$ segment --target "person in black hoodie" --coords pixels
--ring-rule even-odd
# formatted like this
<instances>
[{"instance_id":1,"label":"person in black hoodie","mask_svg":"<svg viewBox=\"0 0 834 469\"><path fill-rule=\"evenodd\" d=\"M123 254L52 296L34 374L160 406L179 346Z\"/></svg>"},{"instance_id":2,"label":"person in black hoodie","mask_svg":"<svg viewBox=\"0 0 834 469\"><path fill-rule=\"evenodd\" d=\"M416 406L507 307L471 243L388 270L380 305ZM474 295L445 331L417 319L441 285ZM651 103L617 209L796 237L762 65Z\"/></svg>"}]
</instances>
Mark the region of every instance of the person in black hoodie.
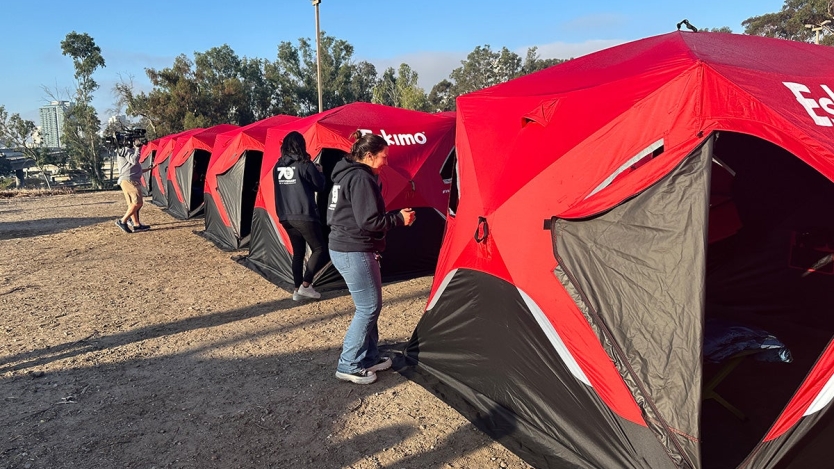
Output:
<instances>
[{"instance_id":1,"label":"person in black hoodie","mask_svg":"<svg viewBox=\"0 0 834 469\"><path fill-rule=\"evenodd\" d=\"M379 172L387 164L388 146L382 136L357 132L353 136L356 140L349 155L335 165L332 175L334 184L330 194L327 212L327 222L331 229L329 240L330 256L333 264L345 280L355 305L355 312L345 336L342 351L337 365L336 378L359 384L370 384L376 380L376 372L388 369L392 364L391 357L381 357L377 348L378 336L377 322L382 306L382 286L379 261L380 253L385 249L385 236L387 231L397 226L409 226L415 221L415 213L409 208L387 213L378 177Z\"/></svg>"},{"instance_id":2,"label":"person in black hoodie","mask_svg":"<svg viewBox=\"0 0 834 469\"><path fill-rule=\"evenodd\" d=\"M274 184L275 205L279 221L289 236L293 251L292 268L294 285L293 300L298 301L305 299L318 299L322 296L311 285L314 276L328 261L318 208L316 204L315 193L325 190L325 180L320 166L312 163L310 155L306 152L306 143L300 132L292 131L285 136L281 146L281 156L272 171ZM307 243L310 247L311 253L304 272L304 261Z\"/></svg>"}]
</instances>

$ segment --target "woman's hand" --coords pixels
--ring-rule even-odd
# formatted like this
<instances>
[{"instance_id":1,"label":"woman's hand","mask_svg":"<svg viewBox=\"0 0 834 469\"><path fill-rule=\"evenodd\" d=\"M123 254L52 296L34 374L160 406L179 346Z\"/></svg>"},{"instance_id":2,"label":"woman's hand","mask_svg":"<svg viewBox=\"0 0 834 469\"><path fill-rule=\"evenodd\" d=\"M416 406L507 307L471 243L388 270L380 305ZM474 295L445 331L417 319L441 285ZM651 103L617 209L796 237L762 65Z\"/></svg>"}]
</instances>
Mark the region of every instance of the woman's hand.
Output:
<instances>
[{"instance_id":1,"label":"woman's hand","mask_svg":"<svg viewBox=\"0 0 834 469\"><path fill-rule=\"evenodd\" d=\"M412 208L405 208L399 211L402 217L403 217L405 226L409 226L413 224L416 219L416 214Z\"/></svg>"}]
</instances>

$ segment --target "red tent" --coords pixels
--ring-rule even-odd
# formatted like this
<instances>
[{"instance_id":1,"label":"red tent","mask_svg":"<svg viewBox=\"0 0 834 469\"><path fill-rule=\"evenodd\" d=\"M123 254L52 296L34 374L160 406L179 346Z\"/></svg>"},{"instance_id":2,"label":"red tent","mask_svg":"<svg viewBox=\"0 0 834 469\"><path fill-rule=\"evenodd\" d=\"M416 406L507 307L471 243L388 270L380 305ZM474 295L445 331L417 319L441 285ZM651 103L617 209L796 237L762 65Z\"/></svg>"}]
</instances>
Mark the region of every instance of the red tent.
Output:
<instances>
[{"instance_id":1,"label":"red tent","mask_svg":"<svg viewBox=\"0 0 834 469\"><path fill-rule=\"evenodd\" d=\"M149 142L142 146L140 153L140 163L143 169L150 167L153 163L154 157L158 148L159 139L157 139ZM152 188L152 175L148 172L143 172L142 179L142 188L143 196L147 196L151 194Z\"/></svg>"},{"instance_id":2,"label":"red tent","mask_svg":"<svg viewBox=\"0 0 834 469\"><path fill-rule=\"evenodd\" d=\"M389 141L389 165L379 174L388 211L412 206L417 212L418 222L407 230L393 230L388 235L382 274L384 280L412 277L431 273L435 266L443 231L450 182L441 175L441 169L454 150L454 117L447 115L436 115L367 103L353 103L267 130L258 194L253 217L249 255L241 261L275 283L292 283L291 265L292 249L286 234L278 221L274 203L273 167L280 156L280 146L286 134L294 130L303 134L310 154L323 166L329 189L332 184L329 175L336 163L351 147L350 135L360 128L381 135ZM316 288L333 288L343 285L342 276L329 264L314 278ZM326 197L319 196L319 209L326 236L329 231L326 224Z\"/></svg>"},{"instance_id":3,"label":"red tent","mask_svg":"<svg viewBox=\"0 0 834 469\"><path fill-rule=\"evenodd\" d=\"M227 124L221 124L176 138L167 173L167 184L166 189L169 213L180 219L188 219L203 212L205 178L211 157L212 148L218 135L238 128L238 126Z\"/></svg>"},{"instance_id":4,"label":"red tent","mask_svg":"<svg viewBox=\"0 0 834 469\"><path fill-rule=\"evenodd\" d=\"M197 128L178 133L165 136L158 139L158 147L154 157L157 166L151 172L153 183L151 189L152 203L163 208L168 208L167 184L170 159L175 150L178 137L186 137L194 133L200 132L205 129Z\"/></svg>"},{"instance_id":5,"label":"red tent","mask_svg":"<svg viewBox=\"0 0 834 469\"><path fill-rule=\"evenodd\" d=\"M834 278L831 260L834 255L834 48L790 41L732 34L675 32L614 47L457 99L457 165L446 231L427 308L406 350L413 377L435 390L536 467L723 467L772 468L828 467L834 428L831 400L834 395Z\"/></svg>"},{"instance_id":6,"label":"red tent","mask_svg":"<svg viewBox=\"0 0 834 469\"><path fill-rule=\"evenodd\" d=\"M222 249L230 250L248 247L254 202L259 180L266 133L269 128L284 124L299 119L295 116L277 115L219 135L212 151L212 156L206 176L205 191L205 230L202 234Z\"/></svg>"}]
</instances>

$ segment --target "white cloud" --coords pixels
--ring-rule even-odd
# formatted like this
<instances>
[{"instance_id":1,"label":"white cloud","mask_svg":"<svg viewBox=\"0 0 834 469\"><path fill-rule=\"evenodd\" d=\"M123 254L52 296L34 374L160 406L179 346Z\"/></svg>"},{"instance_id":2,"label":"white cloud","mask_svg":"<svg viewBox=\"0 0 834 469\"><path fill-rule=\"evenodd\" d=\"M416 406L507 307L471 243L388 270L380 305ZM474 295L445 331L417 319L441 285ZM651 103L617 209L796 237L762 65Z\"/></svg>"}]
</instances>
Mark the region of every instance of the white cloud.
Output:
<instances>
[{"instance_id":1,"label":"white cloud","mask_svg":"<svg viewBox=\"0 0 834 469\"><path fill-rule=\"evenodd\" d=\"M540 57L544 59L554 58L563 59L577 58L582 56L627 42L624 40L589 40L581 43L573 43L557 42L539 45L537 51ZM514 51L524 57L529 46Z\"/></svg>"},{"instance_id":2,"label":"white cloud","mask_svg":"<svg viewBox=\"0 0 834 469\"><path fill-rule=\"evenodd\" d=\"M401 55L388 59L358 59L367 60L375 65L380 76L389 67L398 68L401 63L406 63L418 73L418 83L428 94L433 86L444 79L448 79L452 70L461 66L461 61L465 60L469 52L419 52ZM626 42L625 40L590 40L579 43L558 42L536 45L539 57L543 59L555 58L564 59L575 58ZM524 58L530 45L516 49L515 52Z\"/></svg>"},{"instance_id":3,"label":"white cloud","mask_svg":"<svg viewBox=\"0 0 834 469\"><path fill-rule=\"evenodd\" d=\"M367 60L376 66L378 75L381 75L389 67L396 69L403 63L407 63L412 69L418 73L418 84L428 93L434 85L443 80L448 78L451 71L460 66L462 61L466 58L469 52L419 52L415 53L400 55L389 59L377 59Z\"/></svg>"},{"instance_id":4,"label":"white cloud","mask_svg":"<svg viewBox=\"0 0 834 469\"><path fill-rule=\"evenodd\" d=\"M566 31L580 31L585 32L589 30L595 30L614 29L628 25L630 21L629 17L623 14L607 13L587 15L572 19L564 23L559 27Z\"/></svg>"}]
</instances>

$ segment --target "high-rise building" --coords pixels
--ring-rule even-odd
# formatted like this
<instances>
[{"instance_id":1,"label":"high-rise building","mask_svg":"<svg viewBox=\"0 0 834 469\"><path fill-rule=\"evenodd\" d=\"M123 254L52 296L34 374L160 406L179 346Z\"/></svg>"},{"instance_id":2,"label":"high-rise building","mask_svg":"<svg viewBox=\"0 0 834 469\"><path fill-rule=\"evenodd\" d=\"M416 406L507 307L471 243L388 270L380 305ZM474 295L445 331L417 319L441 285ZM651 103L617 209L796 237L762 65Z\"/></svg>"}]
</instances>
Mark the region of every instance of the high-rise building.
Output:
<instances>
[{"instance_id":1,"label":"high-rise building","mask_svg":"<svg viewBox=\"0 0 834 469\"><path fill-rule=\"evenodd\" d=\"M53 101L49 104L40 108L41 129L44 145L48 147L63 147L62 136L65 112L70 108L70 101Z\"/></svg>"}]
</instances>

